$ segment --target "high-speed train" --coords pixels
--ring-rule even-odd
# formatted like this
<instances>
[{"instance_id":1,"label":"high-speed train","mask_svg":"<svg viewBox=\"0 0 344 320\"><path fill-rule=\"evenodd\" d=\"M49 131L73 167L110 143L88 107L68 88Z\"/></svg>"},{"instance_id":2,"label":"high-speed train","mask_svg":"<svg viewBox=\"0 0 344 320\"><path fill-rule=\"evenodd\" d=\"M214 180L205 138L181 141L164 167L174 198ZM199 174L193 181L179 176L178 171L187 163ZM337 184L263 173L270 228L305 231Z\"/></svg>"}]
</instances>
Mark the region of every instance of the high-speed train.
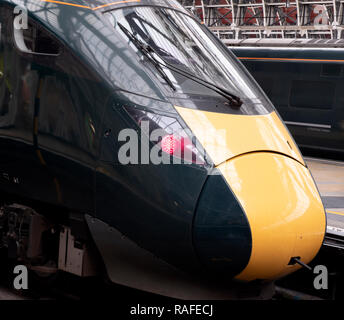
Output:
<instances>
[{"instance_id":1,"label":"high-speed train","mask_svg":"<svg viewBox=\"0 0 344 320\"><path fill-rule=\"evenodd\" d=\"M321 249L326 227L325 210L313 179L296 144L270 101L236 57L203 25L175 1L159 0L96 1L82 0L64 1L42 0L1 0L0 85L0 185L2 205L0 212L0 246L6 249L9 257L19 260L37 273L53 273L61 270L83 276L91 275L95 269L94 259L99 254L110 279L115 282L142 289L155 261L162 264L153 275L158 279L147 290L154 291L164 270L171 269L221 283L234 279L241 283L272 281L291 273L301 267L295 262L309 263ZM147 274L136 281L131 280L144 269Z\"/></svg>"},{"instance_id":2,"label":"high-speed train","mask_svg":"<svg viewBox=\"0 0 344 320\"><path fill-rule=\"evenodd\" d=\"M230 40L226 42L249 71L271 100L285 122L299 147L307 149L330 151L334 154L344 155L344 93L342 89L344 82L343 66L344 40L318 39L247 39L245 40Z\"/></svg>"}]
</instances>

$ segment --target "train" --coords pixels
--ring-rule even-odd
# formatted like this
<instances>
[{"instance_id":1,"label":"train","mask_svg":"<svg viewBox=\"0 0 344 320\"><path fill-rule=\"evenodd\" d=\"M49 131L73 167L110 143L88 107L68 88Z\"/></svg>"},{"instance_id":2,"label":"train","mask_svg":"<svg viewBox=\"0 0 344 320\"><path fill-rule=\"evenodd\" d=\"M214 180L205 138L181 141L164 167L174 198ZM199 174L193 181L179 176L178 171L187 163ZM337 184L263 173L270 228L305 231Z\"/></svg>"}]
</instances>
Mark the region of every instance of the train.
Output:
<instances>
[{"instance_id":1,"label":"train","mask_svg":"<svg viewBox=\"0 0 344 320\"><path fill-rule=\"evenodd\" d=\"M244 40L226 40L227 44L240 59L269 97L279 112L299 146L306 152L312 152L321 150L321 152L340 156L344 156L344 110L343 106L344 94L341 88L344 82L343 64L344 41L339 39L246 39Z\"/></svg>"},{"instance_id":2,"label":"train","mask_svg":"<svg viewBox=\"0 0 344 320\"><path fill-rule=\"evenodd\" d=\"M323 203L311 174L294 140L271 102L244 66L211 31L175 1L163 0L92 1L88 0L59 1L47 0L0 0L1 39L0 49L0 246L12 260L21 262L38 275L53 275L62 271L86 278L103 271L111 282L164 295L171 295L170 286L195 277L200 281L227 286L270 283L301 268L300 263L307 264L316 256L323 243L326 227L326 217ZM166 282L167 274L179 275Z\"/></svg>"}]
</instances>

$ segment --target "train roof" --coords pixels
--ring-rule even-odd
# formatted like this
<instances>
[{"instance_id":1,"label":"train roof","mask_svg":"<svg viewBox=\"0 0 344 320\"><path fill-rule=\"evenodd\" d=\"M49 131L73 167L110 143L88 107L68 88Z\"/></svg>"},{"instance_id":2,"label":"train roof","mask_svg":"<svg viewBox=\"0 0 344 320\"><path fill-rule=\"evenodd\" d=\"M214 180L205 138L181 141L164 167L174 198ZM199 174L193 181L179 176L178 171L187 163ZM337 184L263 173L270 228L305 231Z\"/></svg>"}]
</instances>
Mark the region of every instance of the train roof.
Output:
<instances>
[{"instance_id":1,"label":"train roof","mask_svg":"<svg viewBox=\"0 0 344 320\"><path fill-rule=\"evenodd\" d=\"M189 14L189 12L185 9L175 0L60 0L62 1L54 0L0 0L0 2L6 2L24 6L24 7L35 4L48 9L50 5L55 5L64 6L67 8L75 8L91 10L96 11L103 11L112 10L119 7L131 6L140 5L146 5L167 7L177 9Z\"/></svg>"},{"instance_id":2,"label":"train roof","mask_svg":"<svg viewBox=\"0 0 344 320\"><path fill-rule=\"evenodd\" d=\"M223 41L227 46L232 47L277 47L293 48L297 47L308 48L325 48L323 49L332 48L344 48L344 39L264 39L251 38L247 39L243 39L239 40L233 39L224 39Z\"/></svg>"}]
</instances>

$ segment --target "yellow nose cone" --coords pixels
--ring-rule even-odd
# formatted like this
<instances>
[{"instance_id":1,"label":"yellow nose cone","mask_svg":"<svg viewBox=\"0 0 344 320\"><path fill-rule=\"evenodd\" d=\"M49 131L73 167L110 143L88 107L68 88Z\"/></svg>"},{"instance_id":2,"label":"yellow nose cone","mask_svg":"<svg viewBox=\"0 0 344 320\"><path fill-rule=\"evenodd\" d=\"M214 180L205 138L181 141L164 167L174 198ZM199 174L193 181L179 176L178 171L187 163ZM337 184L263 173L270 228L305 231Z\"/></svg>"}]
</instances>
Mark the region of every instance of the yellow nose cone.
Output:
<instances>
[{"instance_id":1,"label":"yellow nose cone","mask_svg":"<svg viewBox=\"0 0 344 320\"><path fill-rule=\"evenodd\" d=\"M258 152L239 156L218 166L246 213L252 234L252 251L248 265L236 278L240 280L247 281L258 279L276 279L292 272L299 268L297 265L287 265L292 257L300 257L302 262L307 263L311 261L319 251L325 235L326 223L325 211L315 184L308 169L298 162L286 156L268 152Z\"/></svg>"}]
</instances>

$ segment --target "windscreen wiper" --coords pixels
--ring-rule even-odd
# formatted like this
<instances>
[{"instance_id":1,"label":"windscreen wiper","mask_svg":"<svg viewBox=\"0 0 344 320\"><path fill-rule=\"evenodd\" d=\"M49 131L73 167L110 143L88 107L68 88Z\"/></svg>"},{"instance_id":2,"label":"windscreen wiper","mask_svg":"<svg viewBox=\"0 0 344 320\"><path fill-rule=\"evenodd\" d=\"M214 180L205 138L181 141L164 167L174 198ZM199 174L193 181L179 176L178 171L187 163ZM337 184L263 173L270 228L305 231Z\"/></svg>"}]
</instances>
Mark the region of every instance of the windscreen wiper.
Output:
<instances>
[{"instance_id":1,"label":"windscreen wiper","mask_svg":"<svg viewBox=\"0 0 344 320\"><path fill-rule=\"evenodd\" d=\"M180 69L167 62L155 51L153 47L148 44L146 44L141 41L131 32L120 23L118 21L117 25L118 24L121 29L136 46L142 51L144 55L150 59L160 73L171 87L176 90L174 86L171 81L161 68L163 66L175 72L180 74L185 77L214 91L223 96L229 100L232 106L239 107L243 104L240 98L226 90L198 77L193 74ZM161 62L154 57L152 53L156 54L163 62Z\"/></svg>"},{"instance_id":2,"label":"windscreen wiper","mask_svg":"<svg viewBox=\"0 0 344 320\"><path fill-rule=\"evenodd\" d=\"M232 106L236 107L240 107L243 103L241 99L235 95L224 89L218 86L198 77L193 74L180 69L167 62L161 58L164 62L165 63L160 63L164 66L175 72L180 74L189 79L193 80L193 81L202 85L216 92L226 98L230 101ZM151 49L158 55L158 54L152 47Z\"/></svg>"},{"instance_id":3,"label":"windscreen wiper","mask_svg":"<svg viewBox=\"0 0 344 320\"><path fill-rule=\"evenodd\" d=\"M161 66L161 63L152 55L152 51L149 45L147 45L140 40L132 33L125 27L120 23L119 22L117 23L120 28L134 44L143 54L155 67L158 71L162 77L175 92L177 90L176 89L172 82L164 71Z\"/></svg>"}]
</instances>

